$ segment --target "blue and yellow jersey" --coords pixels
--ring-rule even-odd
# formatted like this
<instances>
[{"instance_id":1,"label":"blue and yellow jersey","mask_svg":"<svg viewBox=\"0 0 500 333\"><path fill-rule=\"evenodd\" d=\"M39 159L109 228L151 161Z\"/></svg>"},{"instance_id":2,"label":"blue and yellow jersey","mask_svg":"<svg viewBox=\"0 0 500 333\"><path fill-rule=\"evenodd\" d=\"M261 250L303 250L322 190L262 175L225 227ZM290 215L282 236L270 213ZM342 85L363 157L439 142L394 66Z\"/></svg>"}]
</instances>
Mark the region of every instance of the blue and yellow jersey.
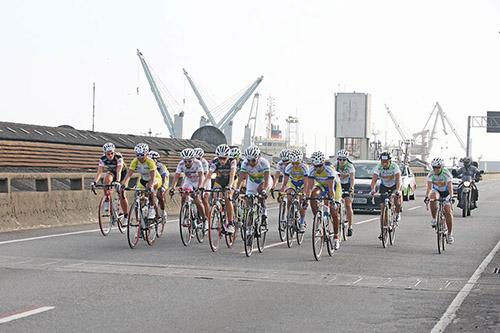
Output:
<instances>
[{"instance_id":1,"label":"blue and yellow jersey","mask_svg":"<svg viewBox=\"0 0 500 333\"><path fill-rule=\"evenodd\" d=\"M308 168L306 164L305 163L301 163L297 165L296 166L292 163L288 164L284 171L285 176L289 176L288 183L288 187L293 187L296 189L300 189L304 186L305 180L308 176Z\"/></svg>"},{"instance_id":2,"label":"blue and yellow jersey","mask_svg":"<svg viewBox=\"0 0 500 333\"><path fill-rule=\"evenodd\" d=\"M334 192L334 199L339 202L342 197L342 190L339 177L337 172L333 168L331 165L326 165L319 170L312 165L308 174L308 178L314 180L316 186L320 188L326 193L328 189L328 181L333 179L334 189L331 190Z\"/></svg>"}]
</instances>

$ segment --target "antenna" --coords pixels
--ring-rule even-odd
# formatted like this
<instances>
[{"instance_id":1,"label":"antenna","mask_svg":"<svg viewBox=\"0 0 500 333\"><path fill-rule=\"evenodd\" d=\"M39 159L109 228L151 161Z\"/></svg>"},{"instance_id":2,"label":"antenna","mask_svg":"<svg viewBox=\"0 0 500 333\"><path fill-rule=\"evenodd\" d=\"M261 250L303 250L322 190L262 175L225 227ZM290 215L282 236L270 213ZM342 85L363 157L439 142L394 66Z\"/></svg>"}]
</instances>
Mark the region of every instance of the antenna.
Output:
<instances>
[{"instance_id":1,"label":"antenna","mask_svg":"<svg viewBox=\"0 0 500 333\"><path fill-rule=\"evenodd\" d=\"M95 118L95 81L93 84L93 102L92 111L93 109L92 114L92 132L94 132Z\"/></svg>"}]
</instances>

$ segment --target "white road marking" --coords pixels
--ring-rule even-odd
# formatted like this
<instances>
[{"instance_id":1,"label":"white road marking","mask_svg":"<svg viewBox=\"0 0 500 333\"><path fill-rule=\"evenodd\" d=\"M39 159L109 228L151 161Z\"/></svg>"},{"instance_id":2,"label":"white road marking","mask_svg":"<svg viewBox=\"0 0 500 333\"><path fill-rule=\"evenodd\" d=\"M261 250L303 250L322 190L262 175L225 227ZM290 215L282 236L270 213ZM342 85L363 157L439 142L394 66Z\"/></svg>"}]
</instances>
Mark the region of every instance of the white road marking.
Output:
<instances>
[{"instance_id":1,"label":"white road marking","mask_svg":"<svg viewBox=\"0 0 500 333\"><path fill-rule=\"evenodd\" d=\"M36 308L26 311L7 315L2 317L0 314L0 324L6 323L15 320L27 317L33 315L51 310L55 308L56 307L50 306L43 306L45 307L40 307Z\"/></svg>"},{"instance_id":2,"label":"white road marking","mask_svg":"<svg viewBox=\"0 0 500 333\"><path fill-rule=\"evenodd\" d=\"M419 280L418 280L416 284L413 286L416 287L423 281Z\"/></svg>"},{"instance_id":3,"label":"white road marking","mask_svg":"<svg viewBox=\"0 0 500 333\"><path fill-rule=\"evenodd\" d=\"M357 280L352 283L352 285L354 285L364 279L362 278L364 277L359 277Z\"/></svg>"},{"instance_id":4,"label":"white road marking","mask_svg":"<svg viewBox=\"0 0 500 333\"><path fill-rule=\"evenodd\" d=\"M423 206L417 206L413 207L406 210L409 211L415 210L422 207Z\"/></svg>"},{"instance_id":5,"label":"white road marking","mask_svg":"<svg viewBox=\"0 0 500 333\"><path fill-rule=\"evenodd\" d=\"M479 278L500 248L500 241L498 241L496 245L492 250L485 258L462 289L461 289L448 307L446 311L441 318L436 324L430 332L433 333L443 332L446 328L453 320L456 316L456 313L465 299L468 295L474 286L477 282Z\"/></svg>"},{"instance_id":6,"label":"white road marking","mask_svg":"<svg viewBox=\"0 0 500 333\"><path fill-rule=\"evenodd\" d=\"M374 221L379 219L379 217L374 217L376 218L373 218L357 222L353 223L356 225L357 225L369 222Z\"/></svg>"},{"instance_id":7,"label":"white road marking","mask_svg":"<svg viewBox=\"0 0 500 333\"><path fill-rule=\"evenodd\" d=\"M284 244L286 244L286 241L282 241L284 242L279 242L264 246L264 249L268 249L269 248L278 246ZM243 252L240 252L240 254L245 254L245 251L241 251ZM253 251L258 250L254 246Z\"/></svg>"}]
</instances>

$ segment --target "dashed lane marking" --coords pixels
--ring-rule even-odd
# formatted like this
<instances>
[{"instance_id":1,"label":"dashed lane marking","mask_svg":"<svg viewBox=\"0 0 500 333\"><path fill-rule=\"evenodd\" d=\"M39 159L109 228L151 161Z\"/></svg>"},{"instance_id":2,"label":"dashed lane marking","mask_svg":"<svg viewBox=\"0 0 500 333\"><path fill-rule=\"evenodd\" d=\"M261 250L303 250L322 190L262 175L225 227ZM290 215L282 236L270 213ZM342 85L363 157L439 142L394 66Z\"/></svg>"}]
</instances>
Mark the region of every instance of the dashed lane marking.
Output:
<instances>
[{"instance_id":1,"label":"dashed lane marking","mask_svg":"<svg viewBox=\"0 0 500 333\"><path fill-rule=\"evenodd\" d=\"M12 313L4 314L0 314L0 324L6 323L15 320L27 317L54 309L56 307L50 306L44 306L42 307L37 307L29 309L30 310L23 309L23 311L20 311Z\"/></svg>"}]
</instances>

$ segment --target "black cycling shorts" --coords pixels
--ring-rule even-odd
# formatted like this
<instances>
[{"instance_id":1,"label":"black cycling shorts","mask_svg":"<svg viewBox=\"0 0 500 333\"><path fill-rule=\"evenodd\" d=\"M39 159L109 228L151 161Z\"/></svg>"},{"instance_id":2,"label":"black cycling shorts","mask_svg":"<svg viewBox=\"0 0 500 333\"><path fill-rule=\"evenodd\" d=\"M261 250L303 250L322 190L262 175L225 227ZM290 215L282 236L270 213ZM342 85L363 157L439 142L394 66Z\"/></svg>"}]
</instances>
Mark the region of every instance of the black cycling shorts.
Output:
<instances>
[{"instance_id":1,"label":"black cycling shorts","mask_svg":"<svg viewBox=\"0 0 500 333\"><path fill-rule=\"evenodd\" d=\"M396 192L396 185L389 187L383 186L385 185L380 185L379 192L381 194L390 193L388 192L392 193Z\"/></svg>"}]
</instances>

